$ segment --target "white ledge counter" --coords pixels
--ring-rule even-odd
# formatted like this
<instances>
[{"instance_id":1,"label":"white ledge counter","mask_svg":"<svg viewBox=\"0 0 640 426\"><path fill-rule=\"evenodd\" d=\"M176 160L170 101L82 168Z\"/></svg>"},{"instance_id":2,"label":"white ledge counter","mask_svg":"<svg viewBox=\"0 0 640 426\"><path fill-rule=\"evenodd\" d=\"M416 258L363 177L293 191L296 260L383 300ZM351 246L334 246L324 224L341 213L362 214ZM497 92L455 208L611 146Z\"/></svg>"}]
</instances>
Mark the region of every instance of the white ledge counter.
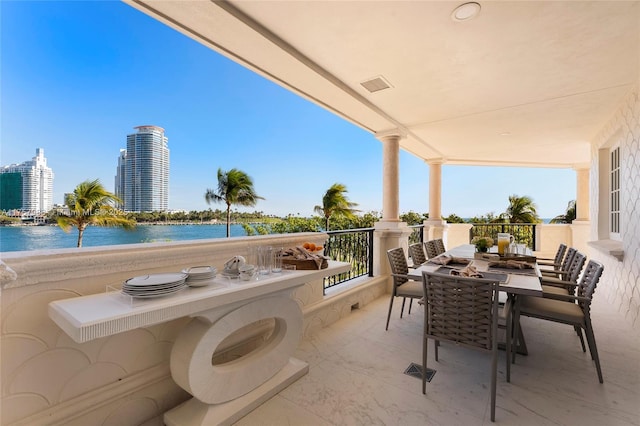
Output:
<instances>
[{"instance_id":1,"label":"white ledge counter","mask_svg":"<svg viewBox=\"0 0 640 426\"><path fill-rule=\"evenodd\" d=\"M213 279L210 285L203 287L189 287L167 296L148 299L132 299L117 291L54 301L49 304L49 317L76 342L81 343L135 329L189 316L193 318L180 332L173 346L170 359L171 374L175 382L195 397L165 413L164 420L167 425L195 425L232 424L265 401L308 372L308 364L292 357L302 335L303 317L297 302L291 298L292 290L309 282L350 270L350 263L330 261L328 268L317 270L297 270L261 276L257 280L245 281L220 277ZM243 327L267 319L275 319L275 329L264 345L239 359L224 364L212 365L211 359L217 348L227 337Z\"/></svg>"}]
</instances>

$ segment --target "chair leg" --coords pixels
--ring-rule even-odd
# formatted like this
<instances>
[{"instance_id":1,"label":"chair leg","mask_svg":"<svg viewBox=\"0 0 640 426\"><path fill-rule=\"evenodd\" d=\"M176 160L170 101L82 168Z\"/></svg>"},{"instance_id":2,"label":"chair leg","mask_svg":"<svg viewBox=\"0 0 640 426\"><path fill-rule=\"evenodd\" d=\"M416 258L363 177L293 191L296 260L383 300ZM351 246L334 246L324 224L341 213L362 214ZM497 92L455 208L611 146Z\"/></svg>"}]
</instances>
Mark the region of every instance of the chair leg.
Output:
<instances>
[{"instance_id":1,"label":"chair leg","mask_svg":"<svg viewBox=\"0 0 640 426\"><path fill-rule=\"evenodd\" d=\"M404 309L406 300L406 297L403 297L403 301L402 302L400 318L404 317L403 316Z\"/></svg>"},{"instance_id":2,"label":"chair leg","mask_svg":"<svg viewBox=\"0 0 640 426\"><path fill-rule=\"evenodd\" d=\"M424 337L423 335L423 344L422 365L422 393L426 395L426 384L427 364L427 358L428 340L425 335Z\"/></svg>"},{"instance_id":3,"label":"chair leg","mask_svg":"<svg viewBox=\"0 0 640 426\"><path fill-rule=\"evenodd\" d=\"M586 352L586 349L582 333L582 328L578 326L574 326L574 328L577 334L580 339L581 344L583 352Z\"/></svg>"},{"instance_id":4,"label":"chair leg","mask_svg":"<svg viewBox=\"0 0 640 426\"><path fill-rule=\"evenodd\" d=\"M388 313L385 330L388 330L388 327L392 310L392 308L395 296L392 294L391 296Z\"/></svg>"},{"instance_id":5,"label":"chair leg","mask_svg":"<svg viewBox=\"0 0 640 426\"><path fill-rule=\"evenodd\" d=\"M598 377L600 383L603 383L603 379L602 374L597 347L593 330L590 320L591 319L587 319L585 326L585 332L589 346L591 355L593 360L595 361Z\"/></svg>"},{"instance_id":6,"label":"chair leg","mask_svg":"<svg viewBox=\"0 0 640 426\"><path fill-rule=\"evenodd\" d=\"M506 348L506 381L510 383L510 372L512 360L511 359L511 344L513 339L512 320L512 316L510 312L507 316L506 323L505 350Z\"/></svg>"},{"instance_id":7,"label":"chair leg","mask_svg":"<svg viewBox=\"0 0 640 426\"><path fill-rule=\"evenodd\" d=\"M511 358L512 356L511 362L515 363L516 356L520 343L521 330L520 329L520 311L519 302L517 298L514 302L513 327L513 348L511 352Z\"/></svg>"},{"instance_id":8,"label":"chair leg","mask_svg":"<svg viewBox=\"0 0 640 426\"><path fill-rule=\"evenodd\" d=\"M496 393L497 379L497 343L494 343L494 347L492 352L491 381L491 421L495 422Z\"/></svg>"},{"instance_id":9,"label":"chair leg","mask_svg":"<svg viewBox=\"0 0 640 426\"><path fill-rule=\"evenodd\" d=\"M408 310L408 314L411 314L411 311L413 298L410 298L409 308Z\"/></svg>"}]
</instances>

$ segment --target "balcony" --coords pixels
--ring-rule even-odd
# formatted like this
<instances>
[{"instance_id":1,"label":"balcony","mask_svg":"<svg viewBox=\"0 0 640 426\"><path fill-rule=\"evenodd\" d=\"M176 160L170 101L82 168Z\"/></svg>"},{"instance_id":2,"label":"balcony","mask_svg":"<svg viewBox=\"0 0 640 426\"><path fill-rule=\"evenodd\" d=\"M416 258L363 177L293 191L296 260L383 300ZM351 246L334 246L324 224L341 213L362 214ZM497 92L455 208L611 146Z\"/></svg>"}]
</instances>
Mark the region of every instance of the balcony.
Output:
<instances>
[{"instance_id":1,"label":"balcony","mask_svg":"<svg viewBox=\"0 0 640 426\"><path fill-rule=\"evenodd\" d=\"M116 286L129 277L145 273L173 271L205 262L221 267L224 260L255 245L297 245L306 240L322 243L330 236L325 234L305 233L242 238L133 245L4 254L2 260L18 274L14 281L4 278L2 292L2 425L85 424L151 425L162 424L163 414L190 397L174 382L169 367L169 357L173 344L190 319L185 317L77 344L46 315L50 301L103 292L108 284ZM292 294L304 314L303 339L294 355L309 364L309 372L237 423L242 424L295 424L488 424L488 357L475 351L449 350L444 344L439 364L430 357L429 366L438 370L425 397L421 393L419 380L403 373L410 363L421 361L422 311L415 305L412 314L398 318L400 300L396 300L389 331L384 331L388 298L388 276L384 273L360 277L325 291L322 279L306 283ZM629 322L606 301L604 288L597 290L593 318L603 369L605 384L598 383L595 368L570 327L523 318L523 325L530 355L517 357L510 385L503 380L504 363L499 363L497 421L504 424L633 424L637 420L640 368L640 337ZM264 340L264 323L233 336L213 356L214 362L237 359L260 347ZM468 228L461 226L451 235L469 236Z\"/></svg>"},{"instance_id":2,"label":"balcony","mask_svg":"<svg viewBox=\"0 0 640 426\"><path fill-rule=\"evenodd\" d=\"M430 216L434 221L429 237L448 227L440 223L441 167L448 164L575 168L577 176L578 222L549 233L583 248L606 227L606 170L599 165L608 147L618 143L625 157L622 167L625 233L619 237L625 255L615 259L600 250L589 254L605 262L605 278L597 291L593 317L605 382L599 385L590 357L582 353L575 334L569 327L522 319L531 355L518 358L508 385L499 373L496 422L506 424L639 424L640 346L638 331L638 216L633 209L639 194L637 157L639 135L638 2L486 2L479 20L451 23L451 2L162 2L124 0L132 6L372 133L372 144L382 142L384 167L382 203L383 222L374 232L385 243L374 247L373 277L360 277L347 287L323 292L322 283L308 282L295 294L304 314L304 338L296 355L309 363L311 372L237 423L242 424L488 424L487 358L474 352L442 350L436 373L426 396L421 395L419 381L402 373L407 365L420 360L422 314L418 310L400 320L396 314L387 333L384 324L389 279L382 250L406 240L411 231L398 226L398 151L403 148L429 163ZM269 244L289 246L310 238L322 243L327 236L305 234L241 239L14 254L3 254L2 260L16 272L2 271L2 425L94 425L162 424L162 414L190 397L171 379L168 355L186 317L81 344L72 341L46 315L50 301L97 293L136 274L174 270L204 262L220 266L229 256L246 251L249 245ZM250 332L227 342L219 356L232 358L248 352L261 335ZM390 90L372 94L360 83L378 74L391 80ZM448 228L448 247L461 243L456 235L468 241L468 229L459 234ZM547 256L556 245L551 237L535 239Z\"/></svg>"}]
</instances>

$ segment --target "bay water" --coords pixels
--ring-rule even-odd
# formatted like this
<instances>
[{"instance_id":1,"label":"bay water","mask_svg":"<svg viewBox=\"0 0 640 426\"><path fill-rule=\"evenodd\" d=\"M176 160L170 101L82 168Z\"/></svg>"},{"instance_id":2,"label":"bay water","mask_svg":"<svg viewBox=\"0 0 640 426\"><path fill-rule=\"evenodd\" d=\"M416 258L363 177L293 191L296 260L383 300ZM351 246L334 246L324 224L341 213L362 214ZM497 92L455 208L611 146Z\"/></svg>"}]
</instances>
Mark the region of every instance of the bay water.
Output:
<instances>
[{"instance_id":1,"label":"bay water","mask_svg":"<svg viewBox=\"0 0 640 426\"><path fill-rule=\"evenodd\" d=\"M166 225L139 225L134 230L128 231L121 228L89 226L85 231L83 238L83 247L171 241L205 239L226 237L226 224ZM78 230L74 228L67 234L57 226L0 226L0 252L27 251L46 249L71 248L77 247ZM231 237L247 235L241 224L231 224Z\"/></svg>"}]
</instances>

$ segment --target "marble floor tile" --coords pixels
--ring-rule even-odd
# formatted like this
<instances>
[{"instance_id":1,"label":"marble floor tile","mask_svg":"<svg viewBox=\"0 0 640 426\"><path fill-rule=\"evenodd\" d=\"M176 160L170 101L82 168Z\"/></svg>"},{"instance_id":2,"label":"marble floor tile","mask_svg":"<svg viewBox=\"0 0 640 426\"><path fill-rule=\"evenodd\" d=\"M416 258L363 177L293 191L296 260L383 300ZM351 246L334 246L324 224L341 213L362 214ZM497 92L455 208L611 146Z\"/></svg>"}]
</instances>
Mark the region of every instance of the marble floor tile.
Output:
<instances>
[{"instance_id":1,"label":"marble floor tile","mask_svg":"<svg viewBox=\"0 0 640 426\"><path fill-rule=\"evenodd\" d=\"M295 356L310 363L310 372L239 421L238 426L269 425L354 425L490 425L490 355L446 344L441 344L438 363L434 358L432 341L429 347L428 366L437 371L431 383L427 383L427 395L421 394L421 381L403 373L411 362L421 363L423 315L421 306L414 304L411 314L400 315L401 299L396 298L388 332L385 327L389 296L385 295L330 326L320 330L300 343ZM592 316L605 384L600 384L589 352L582 352L579 339L572 327L530 318L521 318L529 352L529 356L518 356L511 370L511 384L505 381L505 354L500 352L498 362L496 424L511 425L587 425L640 426L640 334L607 304L596 299L592 308Z\"/></svg>"},{"instance_id":2,"label":"marble floor tile","mask_svg":"<svg viewBox=\"0 0 640 426\"><path fill-rule=\"evenodd\" d=\"M267 402L256 409L234 424L237 426L264 426L287 425L322 426L331 426L331 423L319 417L297 404L293 403L278 395L276 395Z\"/></svg>"}]
</instances>

